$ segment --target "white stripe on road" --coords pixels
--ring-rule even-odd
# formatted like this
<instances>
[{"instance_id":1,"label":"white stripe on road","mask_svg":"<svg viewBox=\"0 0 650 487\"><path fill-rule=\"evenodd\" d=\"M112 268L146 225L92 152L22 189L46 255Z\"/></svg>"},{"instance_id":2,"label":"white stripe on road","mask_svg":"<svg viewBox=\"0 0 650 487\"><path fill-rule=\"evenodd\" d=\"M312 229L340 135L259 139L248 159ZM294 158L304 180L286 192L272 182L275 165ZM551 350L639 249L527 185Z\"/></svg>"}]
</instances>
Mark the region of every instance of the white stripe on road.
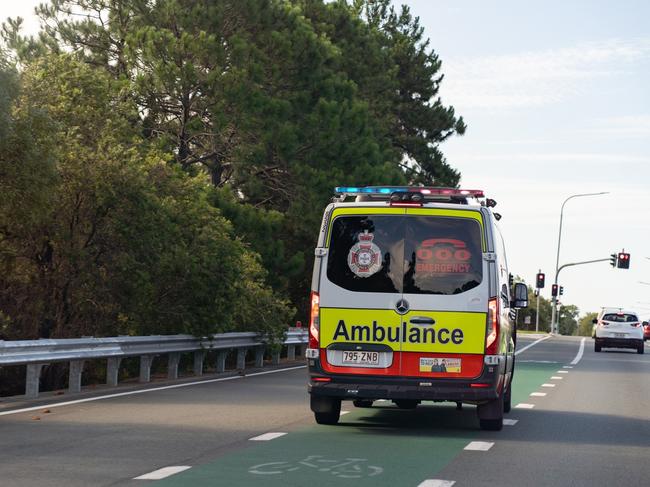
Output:
<instances>
[{"instance_id":1,"label":"white stripe on road","mask_svg":"<svg viewBox=\"0 0 650 487\"><path fill-rule=\"evenodd\" d=\"M535 341L519 350L515 352L515 356L518 355L523 352L537 344L542 341L546 340L551 337L549 336L545 336Z\"/></svg>"},{"instance_id":2,"label":"white stripe on road","mask_svg":"<svg viewBox=\"0 0 650 487\"><path fill-rule=\"evenodd\" d=\"M474 441L469 443L469 444L465 446L464 450L477 451L489 451L494 444L493 442Z\"/></svg>"},{"instance_id":3,"label":"white stripe on road","mask_svg":"<svg viewBox=\"0 0 650 487\"><path fill-rule=\"evenodd\" d=\"M547 395L547 393L539 392L534 392L530 394L530 396L535 397L543 397Z\"/></svg>"},{"instance_id":4,"label":"white stripe on road","mask_svg":"<svg viewBox=\"0 0 650 487\"><path fill-rule=\"evenodd\" d=\"M519 404L514 407L517 409L532 409L536 406L534 404L522 403Z\"/></svg>"},{"instance_id":5,"label":"white stripe on road","mask_svg":"<svg viewBox=\"0 0 650 487\"><path fill-rule=\"evenodd\" d=\"M288 434L285 432L269 432L249 439L249 441L269 441L285 435Z\"/></svg>"},{"instance_id":6,"label":"white stripe on road","mask_svg":"<svg viewBox=\"0 0 650 487\"><path fill-rule=\"evenodd\" d=\"M341 411L340 414L340 416L342 416L349 413L351 411Z\"/></svg>"},{"instance_id":7,"label":"white stripe on road","mask_svg":"<svg viewBox=\"0 0 650 487\"><path fill-rule=\"evenodd\" d=\"M513 426L517 424L519 420L513 419L503 419L503 425Z\"/></svg>"},{"instance_id":8,"label":"white stripe on road","mask_svg":"<svg viewBox=\"0 0 650 487\"><path fill-rule=\"evenodd\" d=\"M554 380L561 380L564 378L561 376L552 376L551 379Z\"/></svg>"},{"instance_id":9,"label":"white stripe on road","mask_svg":"<svg viewBox=\"0 0 650 487\"><path fill-rule=\"evenodd\" d=\"M586 338L584 336L581 341L579 350L576 356L570 364L571 365L576 365L582 358L584 352L585 342Z\"/></svg>"},{"instance_id":10,"label":"white stripe on road","mask_svg":"<svg viewBox=\"0 0 650 487\"><path fill-rule=\"evenodd\" d=\"M542 387L552 388L556 386L557 385L549 383L545 383L541 385L543 386Z\"/></svg>"},{"instance_id":11,"label":"white stripe on road","mask_svg":"<svg viewBox=\"0 0 650 487\"><path fill-rule=\"evenodd\" d=\"M427 479L418 485L418 487L452 487L455 483L455 481L444 480L438 479Z\"/></svg>"},{"instance_id":12,"label":"white stripe on road","mask_svg":"<svg viewBox=\"0 0 650 487\"><path fill-rule=\"evenodd\" d=\"M572 366L568 366L566 365L562 367L565 369L571 369L574 367Z\"/></svg>"},{"instance_id":13,"label":"white stripe on road","mask_svg":"<svg viewBox=\"0 0 650 487\"><path fill-rule=\"evenodd\" d=\"M8 411L4 411L0 412L0 416L15 414L34 411L46 408L51 408L60 407L77 404L102 400L157 391L173 389L211 383L227 381L288 371L306 368L306 364L301 366L293 367L254 373L243 376L240 375L185 383L151 388L126 392L112 394L63 402L59 403L47 404Z\"/></svg>"},{"instance_id":14,"label":"white stripe on road","mask_svg":"<svg viewBox=\"0 0 650 487\"><path fill-rule=\"evenodd\" d=\"M555 373L562 374L567 374L570 372L565 370L564 370L560 370Z\"/></svg>"},{"instance_id":15,"label":"white stripe on road","mask_svg":"<svg viewBox=\"0 0 650 487\"><path fill-rule=\"evenodd\" d=\"M190 466L171 466L169 467L165 467L143 475L133 478L136 480L158 480L163 479L191 468Z\"/></svg>"}]
</instances>

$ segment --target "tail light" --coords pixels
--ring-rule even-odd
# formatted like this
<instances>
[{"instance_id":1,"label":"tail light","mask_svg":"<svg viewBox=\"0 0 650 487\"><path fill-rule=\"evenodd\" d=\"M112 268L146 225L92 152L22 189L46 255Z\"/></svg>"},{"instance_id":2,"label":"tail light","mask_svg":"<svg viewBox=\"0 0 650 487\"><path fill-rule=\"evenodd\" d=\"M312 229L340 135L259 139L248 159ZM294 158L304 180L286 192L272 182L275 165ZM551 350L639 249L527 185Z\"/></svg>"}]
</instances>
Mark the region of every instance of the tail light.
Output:
<instances>
[{"instance_id":1,"label":"tail light","mask_svg":"<svg viewBox=\"0 0 650 487\"><path fill-rule=\"evenodd\" d=\"M498 353L499 323L499 319L498 298L491 298L488 303L487 327L486 346L486 355L495 355Z\"/></svg>"},{"instance_id":2,"label":"tail light","mask_svg":"<svg viewBox=\"0 0 650 487\"><path fill-rule=\"evenodd\" d=\"M631 326L637 328L641 326L641 323L639 322L635 323L631 323Z\"/></svg>"},{"instance_id":3,"label":"tail light","mask_svg":"<svg viewBox=\"0 0 650 487\"><path fill-rule=\"evenodd\" d=\"M314 349L319 349L319 307L320 299L318 293L312 291L310 297L310 301L311 305L310 310L309 342L309 348Z\"/></svg>"}]
</instances>

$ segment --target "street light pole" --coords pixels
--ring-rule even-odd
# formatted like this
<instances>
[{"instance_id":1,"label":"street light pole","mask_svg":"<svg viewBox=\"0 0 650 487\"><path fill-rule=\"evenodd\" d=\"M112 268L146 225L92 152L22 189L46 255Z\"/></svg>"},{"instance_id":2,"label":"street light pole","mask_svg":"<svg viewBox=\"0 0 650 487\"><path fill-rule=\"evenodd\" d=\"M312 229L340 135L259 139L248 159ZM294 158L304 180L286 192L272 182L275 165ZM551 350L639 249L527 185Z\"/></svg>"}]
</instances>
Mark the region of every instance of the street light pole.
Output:
<instances>
[{"instance_id":1,"label":"street light pole","mask_svg":"<svg viewBox=\"0 0 650 487\"><path fill-rule=\"evenodd\" d=\"M559 262L561 239L562 232L563 214L564 207L569 200L574 198L607 194L610 192L599 192L595 193L577 194L569 196L565 199L561 207L561 210L559 226L558 241L556 257L556 270L553 284L558 285ZM557 296L552 296L552 305L551 328L551 333L558 333L558 327L556 321L557 314L556 312Z\"/></svg>"}]
</instances>

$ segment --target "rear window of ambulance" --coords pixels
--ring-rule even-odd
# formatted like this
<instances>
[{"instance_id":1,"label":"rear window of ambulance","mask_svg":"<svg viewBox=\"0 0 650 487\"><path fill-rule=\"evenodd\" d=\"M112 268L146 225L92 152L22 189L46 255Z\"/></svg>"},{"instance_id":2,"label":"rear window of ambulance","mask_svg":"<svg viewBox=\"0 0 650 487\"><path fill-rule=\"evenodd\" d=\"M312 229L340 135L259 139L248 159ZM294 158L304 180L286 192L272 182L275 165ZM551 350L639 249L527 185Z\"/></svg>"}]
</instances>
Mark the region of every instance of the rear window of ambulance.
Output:
<instances>
[{"instance_id":1,"label":"rear window of ambulance","mask_svg":"<svg viewBox=\"0 0 650 487\"><path fill-rule=\"evenodd\" d=\"M336 218L333 223L330 241L327 276L331 282L350 291L365 292L450 295L462 293L479 285L482 280L481 226L474 219L433 216L413 216L369 215L365 216L344 216Z\"/></svg>"}]
</instances>

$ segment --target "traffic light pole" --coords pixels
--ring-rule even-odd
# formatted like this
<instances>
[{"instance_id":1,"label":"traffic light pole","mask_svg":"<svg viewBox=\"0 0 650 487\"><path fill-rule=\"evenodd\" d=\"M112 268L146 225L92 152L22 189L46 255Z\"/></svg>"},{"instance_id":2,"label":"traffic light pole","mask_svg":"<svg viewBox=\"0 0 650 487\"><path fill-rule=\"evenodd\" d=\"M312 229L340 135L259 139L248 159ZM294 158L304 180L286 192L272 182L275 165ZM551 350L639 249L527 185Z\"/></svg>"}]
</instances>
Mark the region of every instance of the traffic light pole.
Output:
<instances>
[{"instance_id":1,"label":"traffic light pole","mask_svg":"<svg viewBox=\"0 0 650 487\"><path fill-rule=\"evenodd\" d=\"M586 261L582 261L573 263L568 263L561 266L557 269L554 282L557 284L559 274L561 270L567 267L587 264L601 262L610 261L609 257L604 259L598 259ZM552 296L552 309L551 328L551 332L559 332L559 323L556 323L556 318L558 318L556 310L557 304L557 296Z\"/></svg>"},{"instance_id":2,"label":"traffic light pole","mask_svg":"<svg viewBox=\"0 0 650 487\"><path fill-rule=\"evenodd\" d=\"M540 291L538 288L537 292L537 296L536 305L537 309L536 314L536 326L535 331L538 332L539 330L539 309L540 295Z\"/></svg>"}]
</instances>

